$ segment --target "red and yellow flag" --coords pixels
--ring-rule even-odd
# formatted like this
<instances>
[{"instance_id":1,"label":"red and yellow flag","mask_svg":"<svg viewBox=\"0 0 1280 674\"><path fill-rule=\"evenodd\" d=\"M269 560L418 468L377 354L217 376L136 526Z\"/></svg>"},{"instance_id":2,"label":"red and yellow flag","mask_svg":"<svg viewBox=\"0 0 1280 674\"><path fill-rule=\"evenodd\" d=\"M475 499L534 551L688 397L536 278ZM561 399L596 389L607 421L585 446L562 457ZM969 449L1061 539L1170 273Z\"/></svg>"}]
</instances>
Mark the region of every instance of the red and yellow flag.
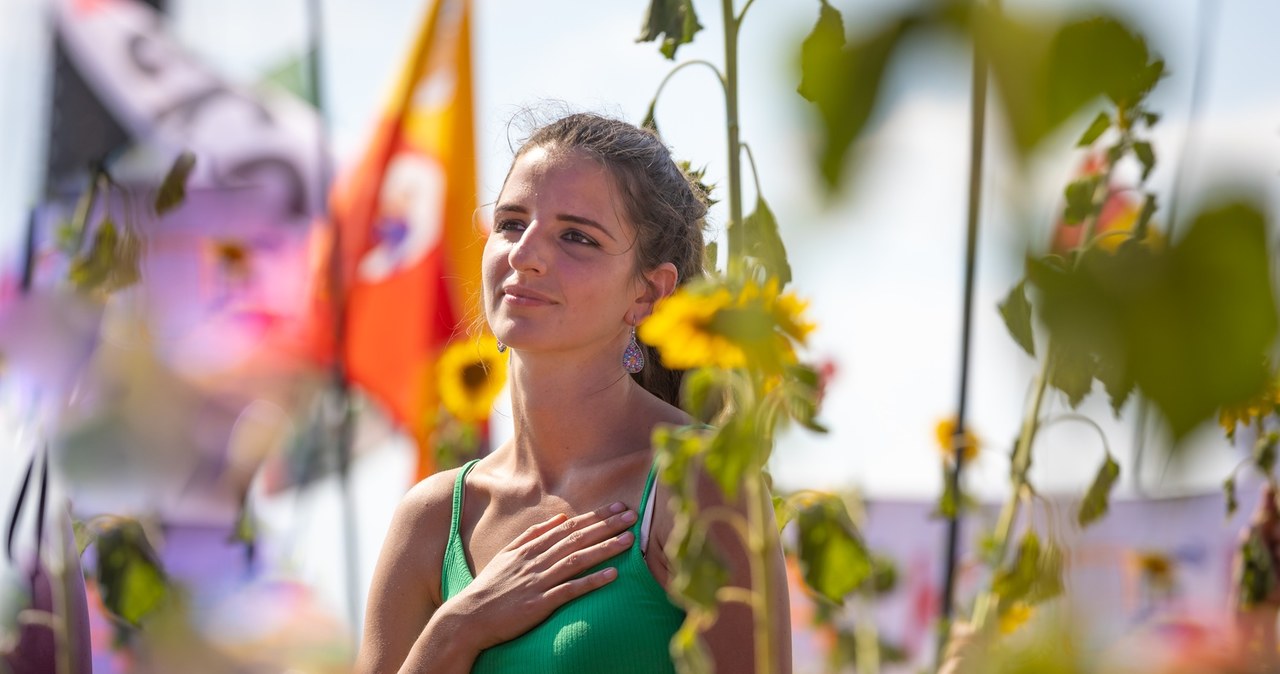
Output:
<instances>
[{"instance_id":1,"label":"red and yellow flag","mask_svg":"<svg viewBox=\"0 0 1280 674\"><path fill-rule=\"evenodd\" d=\"M419 477L435 470L427 445L439 406L436 382L436 360L452 337L465 333L465 322L477 316L482 242L473 223L476 195L470 37L470 0L436 0L416 40L391 99L359 164L335 184L331 197L331 213L338 236L342 289L345 293L344 354L348 379L384 405L394 419L413 435L419 446Z\"/></svg>"}]
</instances>

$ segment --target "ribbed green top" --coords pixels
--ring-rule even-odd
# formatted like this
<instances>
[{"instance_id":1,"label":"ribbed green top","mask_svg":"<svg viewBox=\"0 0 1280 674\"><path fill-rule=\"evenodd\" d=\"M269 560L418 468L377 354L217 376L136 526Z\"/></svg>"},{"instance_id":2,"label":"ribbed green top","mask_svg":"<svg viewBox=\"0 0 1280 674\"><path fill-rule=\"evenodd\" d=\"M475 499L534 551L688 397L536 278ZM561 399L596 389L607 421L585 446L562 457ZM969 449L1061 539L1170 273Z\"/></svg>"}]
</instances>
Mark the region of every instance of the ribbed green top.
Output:
<instances>
[{"instance_id":1,"label":"ribbed green top","mask_svg":"<svg viewBox=\"0 0 1280 674\"><path fill-rule=\"evenodd\" d=\"M637 520L631 530L635 540L628 550L584 572L590 573L611 565L617 568L618 576L610 583L560 607L543 622L521 636L483 651L475 661L472 672L476 674L550 674L596 672L648 674L675 672L669 653L669 642L685 617L684 611L673 604L647 567L639 543L640 529L649 492L653 487L656 471L651 468L641 499ZM472 460L460 470L454 486L451 526L442 570L442 595L446 601L474 581L459 532L465 477L476 462Z\"/></svg>"}]
</instances>

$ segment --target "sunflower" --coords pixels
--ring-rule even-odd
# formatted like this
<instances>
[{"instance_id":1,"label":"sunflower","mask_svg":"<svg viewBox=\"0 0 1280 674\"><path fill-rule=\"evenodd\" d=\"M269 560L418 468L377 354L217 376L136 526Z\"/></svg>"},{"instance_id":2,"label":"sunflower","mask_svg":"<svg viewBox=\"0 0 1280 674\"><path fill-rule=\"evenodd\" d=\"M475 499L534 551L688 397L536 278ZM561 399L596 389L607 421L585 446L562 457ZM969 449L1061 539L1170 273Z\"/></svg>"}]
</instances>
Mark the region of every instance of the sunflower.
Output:
<instances>
[{"instance_id":1,"label":"sunflower","mask_svg":"<svg viewBox=\"0 0 1280 674\"><path fill-rule=\"evenodd\" d=\"M504 386L506 378L506 361L497 350L497 342L494 337L486 335L478 338L451 342L441 356L438 366L439 395L444 408L458 420L470 423L481 423L488 418L495 398Z\"/></svg>"},{"instance_id":2,"label":"sunflower","mask_svg":"<svg viewBox=\"0 0 1280 674\"><path fill-rule=\"evenodd\" d=\"M935 428L935 433L939 448L945 460L949 462L954 460L957 421L955 417L950 417L939 422ZM981 448L981 440L966 426L963 437L964 449L962 455L962 462L967 463L977 456Z\"/></svg>"},{"instance_id":3,"label":"sunflower","mask_svg":"<svg viewBox=\"0 0 1280 674\"><path fill-rule=\"evenodd\" d=\"M802 315L808 304L791 294L780 294L777 280L771 280L763 285L750 281L736 288L722 281L709 280L688 285L660 302L652 315L641 324L638 331L639 338L658 349L664 366L675 369L713 367L726 369L749 368L777 374L785 365L796 363L795 346L803 343L814 327Z\"/></svg>"}]
</instances>

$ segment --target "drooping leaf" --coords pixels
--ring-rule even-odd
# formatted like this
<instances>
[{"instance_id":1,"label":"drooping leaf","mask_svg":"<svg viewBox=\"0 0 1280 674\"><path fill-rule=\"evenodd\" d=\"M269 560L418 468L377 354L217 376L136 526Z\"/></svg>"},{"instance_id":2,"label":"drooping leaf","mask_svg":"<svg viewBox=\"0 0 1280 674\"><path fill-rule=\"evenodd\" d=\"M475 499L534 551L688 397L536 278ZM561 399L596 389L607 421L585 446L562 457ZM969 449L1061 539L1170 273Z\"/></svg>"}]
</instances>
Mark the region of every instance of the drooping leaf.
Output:
<instances>
[{"instance_id":1,"label":"drooping leaf","mask_svg":"<svg viewBox=\"0 0 1280 674\"><path fill-rule=\"evenodd\" d=\"M818 22L801 47L801 62L802 80L797 92L816 106L819 115L822 137L819 144L818 165L827 187L832 190L840 184L850 149L871 118L880 94L881 83L889 62L906 34L920 22L915 16L904 17L852 42L846 43L842 18L837 10L823 1Z\"/></svg>"},{"instance_id":2,"label":"drooping leaf","mask_svg":"<svg viewBox=\"0 0 1280 674\"><path fill-rule=\"evenodd\" d=\"M1028 280L1040 289L1040 314L1053 342L1116 355L1145 397L1154 403L1177 440L1221 408L1258 395L1268 379L1263 356L1276 335L1277 321L1263 212L1250 202L1236 202L1202 212L1194 218L1186 235L1169 249L1125 244L1113 253L1090 249L1072 269L1029 260Z\"/></svg>"},{"instance_id":3,"label":"drooping leaf","mask_svg":"<svg viewBox=\"0 0 1280 674\"><path fill-rule=\"evenodd\" d=\"M1272 431L1258 438L1254 446L1252 457L1254 465L1259 472L1264 475L1271 475L1276 463L1277 455L1277 447L1280 443L1280 433Z\"/></svg>"},{"instance_id":4,"label":"drooping leaf","mask_svg":"<svg viewBox=\"0 0 1280 674\"><path fill-rule=\"evenodd\" d=\"M751 471L759 471L763 465L767 450L766 441L758 431L756 419L739 415L730 419L713 433L705 455L704 466L708 473L716 482L725 496L731 500L737 497L739 487Z\"/></svg>"},{"instance_id":5,"label":"drooping leaf","mask_svg":"<svg viewBox=\"0 0 1280 674\"><path fill-rule=\"evenodd\" d=\"M1082 222L1094 212L1094 197L1099 180L1095 175L1074 181L1067 186L1064 191L1066 202L1063 215L1064 223L1073 224Z\"/></svg>"},{"instance_id":6,"label":"drooping leaf","mask_svg":"<svg viewBox=\"0 0 1280 674\"><path fill-rule=\"evenodd\" d=\"M162 182L155 198L154 207L156 214L162 216L180 205L186 199L186 186L196 163L196 157L193 153L184 151L175 160Z\"/></svg>"},{"instance_id":7,"label":"drooping leaf","mask_svg":"<svg viewBox=\"0 0 1280 674\"><path fill-rule=\"evenodd\" d=\"M686 605L713 612L717 605L716 592L728 583L729 577L727 565L710 543L707 536L692 533L684 537L677 549L675 571L671 583L672 592Z\"/></svg>"},{"instance_id":8,"label":"drooping leaf","mask_svg":"<svg viewBox=\"0 0 1280 674\"><path fill-rule=\"evenodd\" d=\"M1241 571L1237 593L1240 610L1249 610L1266 602L1274 591L1276 580L1276 575L1271 555L1267 543L1259 531L1253 529L1247 539L1242 543L1239 556L1241 560Z\"/></svg>"},{"instance_id":9,"label":"drooping leaf","mask_svg":"<svg viewBox=\"0 0 1280 674\"><path fill-rule=\"evenodd\" d=\"M1155 165L1155 156L1154 151L1149 142L1141 141L1133 142L1133 150L1142 167L1141 179L1145 182Z\"/></svg>"},{"instance_id":10,"label":"drooping leaf","mask_svg":"<svg viewBox=\"0 0 1280 674\"><path fill-rule=\"evenodd\" d=\"M1052 361L1049 373L1049 383L1066 394L1071 408L1076 408L1091 391L1097 365L1092 355L1080 344L1061 340L1051 343L1049 356Z\"/></svg>"},{"instance_id":11,"label":"drooping leaf","mask_svg":"<svg viewBox=\"0 0 1280 674\"><path fill-rule=\"evenodd\" d=\"M746 253L761 262L769 276L778 279L779 287L783 287L791 281L792 274L784 245L779 232L775 216L762 196L758 195L755 210L743 220Z\"/></svg>"},{"instance_id":12,"label":"drooping leaf","mask_svg":"<svg viewBox=\"0 0 1280 674\"><path fill-rule=\"evenodd\" d=\"M704 254L703 267L708 272L715 272L718 268L718 243L713 241L707 243L704 249Z\"/></svg>"},{"instance_id":13,"label":"drooping leaf","mask_svg":"<svg viewBox=\"0 0 1280 674\"><path fill-rule=\"evenodd\" d=\"M650 102L645 115L641 123L641 128L649 128L656 134L661 135L656 120L656 109L657 99L656 97Z\"/></svg>"},{"instance_id":14,"label":"drooping leaf","mask_svg":"<svg viewBox=\"0 0 1280 674\"><path fill-rule=\"evenodd\" d=\"M157 556L147 540L141 526L135 521L123 521L100 533L97 542L97 572L104 606L113 614L135 627L160 608L169 595L169 588Z\"/></svg>"},{"instance_id":15,"label":"drooping leaf","mask_svg":"<svg viewBox=\"0 0 1280 674\"><path fill-rule=\"evenodd\" d=\"M829 430L816 419L821 395L820 377L816 369L803 365L794 365L786 367L784 379L770 395L777 395L781 402L781 407L788 417L810 430L819 433L825 433Z\"/></svg>"},{"instance_id":16,"label":"drooping leaf","mask_svg":"<svg viewBox=\"0 0 1280 674\"><path fill-rule=\"evenodd\" d=\"M1223 483L1222 487L1225 501L1226 513L1228 518L1232 517L1238 509L1238 502L1235 475L1231 474Z\"/></svg>"},{"instance_id":17,"label":"drooping leaf","mask_svg":"<svg viewBox=\"0 0 1280 674\"><path fill-rule=\"evenodd\" d=\"M1026 295L1026 283L1025 279L1014 286L1006 298L999 306L999 311L1010 334L1016 343L1020 346L1031 356L1035 357L1035 348L1032 324L1032 307Z\"/></svg>"},{"instance_id":18,"label":"drooping leaf","mask_svg":"<svg viewBox=\"0 0 1280 674\"><path fill-rule=\"evenodd\" d=\"M697 19L692 0L651 0L643 21L642 30L636 42L649 42L660 40L660 51L668 59L674 59L679 46L692 42L695 34L703 28Z\"/></svg>"},{"instance_id":19,"label":"drooping leaf","mask_svg":"<svg viewBox=\"0 0 1280 674\"><path fill-rule=\"evenodd\" d=\"M1051 110L1055 116L1069 117L1082 105L1103 94L1123 109L1134 105L1149 92L1157 80L1151 78L1153 62L1143 37L1115 18L1106 16L1097 16L1067 23L1058 30L1050 46L1047 75L1050 86L1049 95Z\"/></svg>"},{"instance_id":20,"label":"drooping leaf","mask_svg":"<svg viewBox=\"0 0 1280 674\"><path fill-rule=\"evenodd\" d=\"M1120 471L1119 466L1109 453L1099 469L1077 512L1077 522L1082 527L1086 527L1105 515L1108 509L1110 494L1118 478Z\"/></svg>"},{"instance_id":21,"label":"drooping leaf","mask_svg":"<svg viewBox=\"0 0 1280 674\"><path fill-rule=\"evenodd\" d=\"M1136 220L1133 231L1133 240L1141 242L1147 238L1149 224L1158 207L1157 202L1157 197L1155 193L1147 193L1144 199L1144 203Z\"/></svg>"},{"instance_id":22,"label":"drooping leaf","mask_svg":"<svg viewBox=\"0 0 1280 674\"><path fill-rule=\"evenodd\" d=\"M713 661L710 653L700 635L700 625L701 621L691 614L673 636L670 645L670 653L678 674L709 674L714 671Z\"/></svg>"},{"instance_id":23,"label":"drooping leaf","mask_svg":"<svg viewBox=\"0 0 1280 674\"><path fill-rule=\"evenodd\" d=\"M1108 395L1113 414L1119 419L1121 410L1135 388L1135 383L1129 372L1127 365L1120 356L1113 354L1106 354L1097 361L1095 372L1096 378L1102 382Z\"/></svg>"},{"instance_id":24,"label":"drooping leaf","mask_svg":"<svg viewBox=\"0 0 1280 674\"><path fill-rule=\"evenodd\" d=\"M1087 147L1093 144L1104 132L1110 128L1112 120L1109 114L1105 112L1100 112L1077 142L1077 147Z\"/></svg>"},{"instance_id":25,"label":"drooping leaf","mask_svg":"<svg viewBox=\"0 0 1280 674\"><path fill-rule=\"evenodd\" d=\"M1035 532L1028 530L1020 542L1015 557L1009 565L998 570L992 582L992 592L999 597L999 610L1002 615L1012 606L1019 602L1035 604L1055 597L1062 593L1062 553L1051 543L1042 546Z\"/></svg>"},{"instance_id":26,"label":"drooping leaf","mask_svg":"<svg viewBox=\"0 0 1280 674\"><path fill-rule=\"evenodd\" d=\"M798 516L801 567L806 584L821 596L834 603L843 604L844 598L869 578L873 571L872 561L869 553L853 525L843 504L838 498L831 496L801 510Z\"/></svg>"}]
</instances>

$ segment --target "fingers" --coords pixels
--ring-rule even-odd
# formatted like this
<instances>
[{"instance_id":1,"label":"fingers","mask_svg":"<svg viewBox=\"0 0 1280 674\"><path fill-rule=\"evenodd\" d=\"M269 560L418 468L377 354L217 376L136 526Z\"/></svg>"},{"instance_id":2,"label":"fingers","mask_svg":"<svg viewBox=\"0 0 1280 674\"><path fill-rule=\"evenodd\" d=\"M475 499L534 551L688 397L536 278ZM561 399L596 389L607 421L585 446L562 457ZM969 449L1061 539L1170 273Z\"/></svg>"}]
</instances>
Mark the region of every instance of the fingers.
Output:
<instances>
[{"instance_id":1,"label":"fingers","mask_svg":"<svg viewBox=\"0 0 1280 674\"><path fill-rule=\"evenodd\" d=\"M528 528L507 546L508 549L515 549L541 536L567 520L567 516L561 513Z\"/></svg>"},{"instance_id":2,"label":"fingers","mask_svg":"<svg viewBox=\"0 0 1280 674\"><path fill-rule=\"evenodd\" d=\"M548 577L553 579L570 578L628 549L635 538L631 531L625 531L619 535L612 537L583 549L569 552L553 564L548 571Z\"/></svg>"},{"instance_id":3,"label":"fingers","mask_svg":"<svg viewBox=\"0 0 1280 674\"><path fill-rule=\"evenodd\" d=\"M543 535L539 552L547 559L558 560L606 540L630 527L636 521L636 512L627 509L621 504L614 504L606 508L567 521Z\"/></svg>"},{"instance_id":4,"label":"fingers","mask_svg":"<svg viewBox=\"0 0 1280 674\"><path fill-rule=\"evenodd\" d=\"M609 567L588 575L561 583L548 590L543 596L551 605L557 607L607 584L616 578L617 572L616 568Z\"/></svg>"}]
</instances>

